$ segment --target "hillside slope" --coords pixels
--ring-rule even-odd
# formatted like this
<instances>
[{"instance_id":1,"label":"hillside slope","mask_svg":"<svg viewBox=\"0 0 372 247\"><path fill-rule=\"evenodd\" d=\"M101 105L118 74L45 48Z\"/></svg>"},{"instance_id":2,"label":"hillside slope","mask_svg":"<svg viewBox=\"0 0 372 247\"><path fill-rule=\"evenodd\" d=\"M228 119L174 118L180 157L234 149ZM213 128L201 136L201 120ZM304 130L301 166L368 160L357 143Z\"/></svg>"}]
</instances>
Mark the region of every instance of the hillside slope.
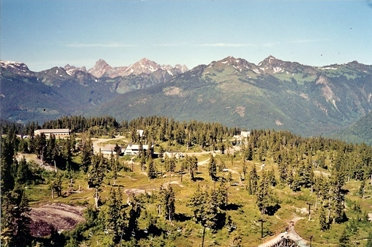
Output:
<instances>
[{"instance_id":1,"label":"hillside slope","mask_svg":"<svg viewBox=\"0 0 372 247\"><path fill-rule=\"evenodd\" d=\"M355 62L344 65L334 65L326 67L318 68L278 60L272 57L267 58L257 66L242 59L228 57L222 60L205 65L200 65L189 71L180 75L169 82L142 90L121 95L97 109L93 114L99 114L108 113L120 119L129 119L140 116L157 115L169 116L180 120L193 119L207 121L217 121L229 126L237 126L245 128L264 128L287 129L300 134L311 135L318 135L342 128L354 122L372 109L372 71L371 66L362 65Z\"/></svg>"},{"instance_id":2,"label":"hillside slope","mask_svg":"<svg viewBox=\"0 0 372 247\"><path fill-rule=\"evenodd\" d=\"M360 143L364 142L365 143L369 145L372 145L372 112L370 112L365 116L363 117L355 123L348 127L337 132L332 134L331 137L336 138L338 138L349 142Z\"/></svg>"},{"instance_id":3,"label":"hillside slope","mask_svg":"<svg viewBox=\"0 0 372 247\"><path fill-rule=\"evenodd\" d=\"M64 115L80 114L89 115L111 115L119 120L130 119L140 116L159 115L168 116L180 120L188 120L217 121L229 126L235 126L248 129L255 128L286 129L302 135L323 135L331 133L351 125L372 110L372 66L355 62L339 65L335 64L322 67L313 67L294 62L283 61L270 56L257 65L240 58L228 57L218 61L214 61L207 65L200 65L188 71L181 66L161 66L150 60L144 59L128 67L119 67L113 68L102 60L93 69L89 70L68 65L64 67L56 67L40 72L31 72L24 63L1 62L0 78L2 83L0 92L2 108L2 118L9 120L23 122L33 120L42 121ZM125 74L120 76L118 71Z\"/></svg>"}]
</instances>

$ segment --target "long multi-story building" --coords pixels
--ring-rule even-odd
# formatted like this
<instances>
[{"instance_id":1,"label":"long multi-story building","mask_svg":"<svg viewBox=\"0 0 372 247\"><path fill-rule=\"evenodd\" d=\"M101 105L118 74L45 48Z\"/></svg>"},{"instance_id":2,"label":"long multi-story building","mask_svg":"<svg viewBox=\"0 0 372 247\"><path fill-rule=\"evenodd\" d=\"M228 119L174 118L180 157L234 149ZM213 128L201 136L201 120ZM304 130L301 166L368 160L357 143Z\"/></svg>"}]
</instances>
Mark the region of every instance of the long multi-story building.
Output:
<instances>
[{"instance_id":1,"label":"long multi-story building","mask_svg":"<svg viewBox=\"0 0 372 247\"><path fill-rule=\"evenodd\" d=\"M70 135L70 129L39 129L34 131L34 136L41 135L42 133L47 137L45 138L50 138L51 135L53 135L57 138L68 138Z\"/></svg>"}]
</instances>

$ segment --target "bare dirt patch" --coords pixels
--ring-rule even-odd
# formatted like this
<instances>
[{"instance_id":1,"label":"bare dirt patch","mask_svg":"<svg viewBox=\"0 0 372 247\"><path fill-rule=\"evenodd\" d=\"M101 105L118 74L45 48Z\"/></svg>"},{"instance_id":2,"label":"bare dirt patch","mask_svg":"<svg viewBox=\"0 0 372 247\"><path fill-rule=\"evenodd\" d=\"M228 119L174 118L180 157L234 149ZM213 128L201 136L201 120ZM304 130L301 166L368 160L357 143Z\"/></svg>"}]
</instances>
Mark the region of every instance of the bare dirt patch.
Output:
<instances>
[{"instance_id":1,"label":"bare dirt patch","mask_svg":"<svg viewBox=\"0 0 372 247\"><path fill-rule=\"evenodd\" d=\"M235 108L235 112L241 117L244 117L245 115L245 107L243 106L238 106Z\"/></svg>"},{"instance_id":2,"label":"bare dirt patch","mask_svg":"<svg viewBox=\"0 0 372 247\"><path fill-rule=\"evenodd\" d=\"M34 154L18 153L16 157L18 163L24 156L27 162L33 162L38 165L42 168L48 171L55 171L55 167L42 162L44 161L40 160L42 159L37 158L37 156L38 155Z\"/></svg>"},{"instance_id":3,"label":"bare dirt patch","mask_svg":"<svg viewBox=\"0 0 372 247\"><path fill-rule=\"evenodd\" d=\"M169 187L169 185L177 185L181 187L185 187L178 181L169 181L171 182L167 182L163 184L163 187Z\"/></svg>"},{"instance_id":4,"label":"bare dirt patch","mask_svg":"<svg viewBox=\"0 0 372 247\"><path fill-rule=\"evenodd\" d=\"M32 208L30 213L30 217L32 221L30 229L32 235L38 237L42 237L50 235L53 229L57 230L59 232L68 230L72 230L77 224L84 221L83 212L86 207L78 206L73 206L65 204L55 203L51 204L46 204L39 207Z\"/></svg>"},{"instance_id":5,"label":"bare dirt patch","mask_svg":"<svg viewBox=\"0 0 372 247\"><path fill-rule=\"evenodd\" d=\"M177 87L171 86L173 87L168 87L164 89L163 90L164 95L171 96L181 96L181 97L183 96L182 91L183 90Z\"/></svg>"},{"instance_id":6,"label":"bare dirt patch","mask_svg":"<svg viewBox=\"0 0 372 247\"><path fill-rule=\"evenodd\" d=\"M282 126L284 124L279 120L275 120L275 124L278 126Z\"/></svg>"}]
</instances>

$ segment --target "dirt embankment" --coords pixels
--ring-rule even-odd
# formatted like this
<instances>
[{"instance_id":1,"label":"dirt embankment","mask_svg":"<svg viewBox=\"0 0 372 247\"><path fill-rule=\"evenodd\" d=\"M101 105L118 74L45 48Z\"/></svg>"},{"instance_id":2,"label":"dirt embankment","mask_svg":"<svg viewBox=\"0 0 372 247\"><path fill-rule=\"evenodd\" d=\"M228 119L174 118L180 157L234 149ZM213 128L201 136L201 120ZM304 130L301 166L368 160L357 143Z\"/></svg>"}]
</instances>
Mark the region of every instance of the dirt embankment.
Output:
<instances>
[{"instance_id":1,"label":"dirt embankment","mask_svg":"<svg viewBox=\"0 0 372 247\"><path fill-rule=\"evenodd\" d=\"M37 158L37 156L38 155L34 154L18 153L16 157L16 158L19 163L23 157L25 158L27 162L33 162L38 165L42 168L48 171L55 171L55 167L44 163L41 159Z\"/></svg>"},{"instance_id":2,"label":"dirt embankment","mask_svg":"<svg viewBox=\"0 0 372 247\"><path fill-rule=\"evenodd\" d=\"M83 212L86 207L78 206L73 206L65 204L54 203L52 204L46 204L39 207L32 208L30 213L31 223L31 234L36 237L42 237L50 235L53 230L54 229L59 232L72 229L79 223L84 222Z\"/></svg>"}]
</instances>

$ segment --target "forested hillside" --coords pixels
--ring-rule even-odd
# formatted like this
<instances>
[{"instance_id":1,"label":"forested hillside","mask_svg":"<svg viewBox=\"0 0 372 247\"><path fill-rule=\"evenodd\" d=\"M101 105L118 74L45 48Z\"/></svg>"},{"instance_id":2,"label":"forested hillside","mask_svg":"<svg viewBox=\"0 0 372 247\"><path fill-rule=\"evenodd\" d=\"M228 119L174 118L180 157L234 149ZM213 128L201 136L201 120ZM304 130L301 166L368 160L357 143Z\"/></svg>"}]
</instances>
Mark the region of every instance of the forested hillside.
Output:
<instances>
[{"instance_id":1,"label":"forested hillside","mask_svg":"<svg viewBox=\"0 0 372 247\"><path fill-rule=\"evenodd\" d=\"M102 60L91 70L70 66L56 67L40 72L32 72L24 63L0 62L0 77L2 84L0 91L1 114L3 119L24 123L31 121L42 122L66 115L79 115L92 116L111 115L121 121L125 119L129 120L142 116L160 115L174 118L179 121L187 121L193 119L200 121L219 122L227 126L245 128L266 128L280 130L288 130L294 133L307 136L326 135L351 125L372 110L372 66L361 64L356 61L340 65L336 64L320 67L309 66L294 62L284 61L270 56L256 65L241 58L227 57L218 61L213 61L206 65L199 65L190 70L179 66L161 66L150 60L143 59L129 67L112 68Z\"/></svg>"},{"instance_id":2,"label":"forested hillside","mask_svg":"<svg viewBox=\"0 0 372 247\"><path fill-rule=\"evenodd\" d=\"M361 143L363 142L369 145L372 145L372 112L370 112L365 116L363 117L355 123L350 126L335 133L330 136L341 139L350 142Z\"/></svg>"},{"instance_id":3,"label":"forested hillside","mask_svg":"<svg viewBox=\"0 0 372 247\"><path fill-rule=\"evenodd\" d=\"M110 117L90 118L75 116L45 122L42 127L35 123L21 126L6 122L2 123L3 134L1 154L2 226L1 243L11 246L198 246L204 242L205 246L257 246L285 230L291 220L295 222L295 229L305 243L312 240L312 246L338 245L345 246L370 246L372 228L367 215L370 211L372 188L370 178L372 174L372 146L352 144L320 137L304 138L285 131L261 130L252 130L249 137L241 137L239 129L228 128L218 123L180 122L162 117L139 118L121 123ZM43 135L33 136L33 130L41 127L48 128L70 128L73 134L67 139L47 138ZM153 149L140 149L137 156L122 156L119 147L125 147L132 143L144 147L148 143ZM61 209L69 211L57 222L50 220L49 212L59 219ZM103 154L100 150L108 145L115 146L110 154ZM16 134L30 134L29 139L20 139ZM70 221L69 229L61 223ZM58 209L48 212L47 207Z\"/></svg>"}]
</instances>

